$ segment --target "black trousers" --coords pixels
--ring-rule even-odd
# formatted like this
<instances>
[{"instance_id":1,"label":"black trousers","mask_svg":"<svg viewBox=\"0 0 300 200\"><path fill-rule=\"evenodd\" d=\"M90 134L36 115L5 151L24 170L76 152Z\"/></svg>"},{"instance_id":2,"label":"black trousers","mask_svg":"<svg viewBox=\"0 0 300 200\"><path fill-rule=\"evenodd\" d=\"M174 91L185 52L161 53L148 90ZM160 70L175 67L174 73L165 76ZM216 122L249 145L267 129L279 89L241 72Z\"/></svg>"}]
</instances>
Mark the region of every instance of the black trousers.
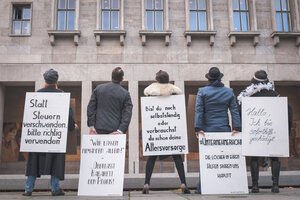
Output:
<instances>
[{"instance_id":1,"label":"black trousers","mask_svg":"<svg viewBox=\"0 0 300 200\"><path fill-rule=\"evenodd\" d=\"M185 174L184 169L183 161L182 160L181 155L172 155L174 161L180 178L181 184L186 184ZM152 174L156 159L157 159L157 156L149 156L148 161L147 159L145 179L145 184L150 184L150 181Z\"/></svg>"},{"instance_id":2,"label":"black trousers","mask_svg":"<svg viewBox=\"0 0 300 200\"><path fill-rule=\"evenodd\" d=\"M259 157L251 157L251 162L252 162L255 161L253 162L258 162ZM279 161L278 157L268 157L272 160L270 161Z\"/></svg>"}]
</instances>

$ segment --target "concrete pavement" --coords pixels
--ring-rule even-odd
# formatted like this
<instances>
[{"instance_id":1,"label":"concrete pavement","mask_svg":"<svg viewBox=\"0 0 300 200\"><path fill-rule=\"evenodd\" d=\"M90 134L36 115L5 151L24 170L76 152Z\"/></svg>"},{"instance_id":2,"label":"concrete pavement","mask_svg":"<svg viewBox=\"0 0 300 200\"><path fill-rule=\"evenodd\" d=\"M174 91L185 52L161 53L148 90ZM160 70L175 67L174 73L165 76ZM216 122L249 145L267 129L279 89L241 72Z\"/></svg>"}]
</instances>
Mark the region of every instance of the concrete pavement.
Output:
<instances>
[{"instance_id":1,"label":"concrete pavement","mask_svg":"<svg viewBox=\"0 0 300 200\"><path fill-rule=\"evenodd\" d=\"M281 188L279 194L271 193L270 189L261 189L261 192L257 194L241 195L200 195L192 193L193 194L185 195L181 194L181 191L177 190L157 191L150 191L150 195L145 195L141 194L141 191L124 191L123 196L121 197L78 197L77 192L71 191L67 191L65 196L53 197L51 196L50 192L34 192L32 197L23 197L21 192L0 192L0 200L24 200L28 199L39 200L93 200L97 199L102 200L108 199L117 200L163 200L194 200L198 199L209 200L230 200L234 199L257 200L280 200L284 199L293 200L300 200L300 188Z\"/></svg>"}]
</instances>

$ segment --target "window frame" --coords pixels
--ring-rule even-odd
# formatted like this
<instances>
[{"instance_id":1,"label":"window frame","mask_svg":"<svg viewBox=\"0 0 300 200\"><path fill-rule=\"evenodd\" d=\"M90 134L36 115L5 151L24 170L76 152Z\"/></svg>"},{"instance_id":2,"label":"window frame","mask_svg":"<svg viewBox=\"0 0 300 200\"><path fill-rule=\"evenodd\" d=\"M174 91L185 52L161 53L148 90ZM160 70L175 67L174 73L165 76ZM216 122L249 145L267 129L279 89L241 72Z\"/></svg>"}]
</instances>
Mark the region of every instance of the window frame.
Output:
<instances>
[{"instance_id":1,"label":"window frame","mask_svg":"<svg viewBox=\"0 0 300 200\"><path fill-rule=\"evenodd\" d=\"M153 1L153 5L154 7L151 9L147 8L147 6L146 6L145 7L145 17L146 15L145 20L146 20L145 23L146 27L145 30L149 31L163 31L164 29L164 17L165 13L164 15L165 9L164 0L161 0L162 4L162 8L160 9L155 8L155 4L155 0L151 0ZM157 22L156 24L156 13L159 13L157 12L162 12L162 29L160 30L157 29L156 26ZM148 23L147 18L147 12L152 12L153 14L153 29L148 29L147 26ZM148 0L143 0L146 2ZM145 5L147 4L145 2Z\"/></svg>"},{"instance_id":2,"label":"window frame","mask_svg":"<svg viewBox=\"0 0 300 200\"><path fill-rule=\"evenodd\" d=\"M290 4L289 0L279 0L280 4L280 11L276 10L276 2L275 5L275 9L276 21L277 27L276 27L278 32L291 32L292 28L291 21L291 11ZM284 29L284 25L283 14L286 13L288 18L288 31L285 31ZM278 30L277 15L278 14L280 14L281 23L281 27L282 31ZM286 1L287 9L286 11L282 10L282 1Z\"/></svg>"},{"instance_id":3,"label":"window frame","mask_svg":"<svg viewBox=\"0 0 300 200\"><path fill-rule=\"evenodd\" d=\"M9 36L12 37L30 37L32 35L32 31L33 7L33 2L11 2L11 7L10 12L11 12L10 16L11 16L9 20L10 27L10 31ZM23 10L25 7L29 7L30 9L30 19L23 19L23 15L21 20L15 20L14 17L14 11L15 7L22 7L22 16L23 14ZM23 21L29 21L30 23L30 29L28 34L22 34ZM16 21L21 21L21 33L16 34L12 32L15 30L14 29L14 25L12 24Z\"/></svg>"},{"instance_id":4,"label":"window frame","mask_svg":"<svg viewBox=\"0 0 300 200\"><path fill-rule=\"evenodd\" d=\"M64 0L66 1L66 8L62 8L64 9L59 8L59 0L57 0L57 5L56 20L57 18L56 25L56 30L63 31L71 31L75 30L75 26L76 14L76 0L74 0L75 6L74 4L74 8L69 9L68 7L67 9L69 1L70 0ZM65 21L65 25L64 29L58 29L59 24L58 21L58 13L60 12L64 12L66 13L64 21ZM74 14L74 29L69 29L68 26L68 12L72 12L73 10Z\"/></svg>"},{"instance_id":5,"label":"window frame","mask_svg":"<svg viewBox=\"0 0 300 200\"><path fill-rule=\"evenodd\" d=\"M121 22L120 24L121 18L121 0L118 0L118 5L119 5L118 7L120 8L116 9L112 8L106 9L107 8L102 8L103 0L101 0L101 8L100 10L101 14L100 12L101 18L100 22L101 24L101 30L110 31L116 31L121 30L120 28ZM107 29L103 29L103 12L109 12L109 27L111 28ZM112 12L116 12L117 11L118 13L118 29L112 29ZM112 1L113 0L109 0L110 4L110 8L111 7Z\"/></svg>"},{"instance_id":6,"label":"window frame","mask_svg":"<svg viewBox=\"0 0 300 200\"><path fill-rule=\"evenodd\" d=\"M233 16L234 14L234 13L238 13L239 15L239 24L240 30L235 30L235 24L234 17L233 17L234 31L247 31L251 30L250 22L249 17L249 5L248 0L245 0L246 9L245 10L241 10L241 0L237 0L238 2L238 8L239 6L238 10L237 10L233 8L232 7L233 11ZM247 19L247 30L242 30L243 25L242 18L242 13L246 13Z\"/></svg>"},{"instance_id":7,"label":"window frame","mask_svg":"<svg viewBox=\"0 0 300 200\"><path fill-rule=\"evenodd\" d=\"M196 19L197 23L196 21L197 30L193 30L194 31L207 31L208 29L208 25L207 8L208 10L207 2L206 0L202 0L205 2L205 9L199 9L199 2L198 0L194 0L196 1L196 9L191 9L189 6L189 18L191 13L192 12L196 12ZM205 30L201 30L200 28L199 13L205 13ZM190 24L189 22L189 30L192 30L191 27L191 23L189 19Z\"/></svg>"}]
</instances>

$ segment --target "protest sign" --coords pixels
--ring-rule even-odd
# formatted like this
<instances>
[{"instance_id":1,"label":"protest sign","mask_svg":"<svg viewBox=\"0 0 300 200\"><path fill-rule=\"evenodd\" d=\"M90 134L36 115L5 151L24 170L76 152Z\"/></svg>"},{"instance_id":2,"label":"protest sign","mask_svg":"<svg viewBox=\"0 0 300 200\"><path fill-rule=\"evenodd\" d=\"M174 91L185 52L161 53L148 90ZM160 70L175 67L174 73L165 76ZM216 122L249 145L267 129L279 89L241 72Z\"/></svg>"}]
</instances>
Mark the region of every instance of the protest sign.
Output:
<instances>
[{"instance_id":1,"label":"protest sign","mask_svg":"<svg viewBox=\"0 0 300 200\"><path fill-rule=\"evenodd\" d=\"M143 156L160 155L183 154L188 154L187 133L186 119L185 100L184 95L174 95L170 96L144 97L141 98L142 127L143 145Z\"/></svg>"},{"instance_id":2,"label":"protest sign","mask_svg":"<svg viewBox=\"0 0 300 200\"><path fill-rule=\"evenodd\" d=\"M23 152L47 152L66 153L66 146L68 127L69 112L70 98L70 93L57 93L31 92L27 92L26 95L24 113L22 128L22 133L20 151Z\"/></svg>"},{"instance_id":3,"label":"protest sign","mask_svg":"<svg viewBox=\"0 0 300 200\"><path fill-rule=\"evenodd\" d=\"M82 138L81 151L80 170L78 192L78 196L122 196L123 194L124 171L125 163L126 139L126 134L121 134L119 135L83 135Z\"/></svg>"},{"instance_id":4,"label":"protest sign","mask_svg":"<svg viewBox=\"0 0 300 200\"><path fill-rule=\"evenodd\" d=\"M199 154L201 181L201 186L202 194L248 194L248 187L246 167L245 157L242 156L242 137L240 132L232 136L231 137L231 133L206 133L205 136L199 135Z\"/></svg>"},{"instance_id":5,"label":"protest sign","mask_svg":"<svg viewBox=\"0 0 300 200\"><path fill-rule=\"evenodd\" d=\"M243 155L248 156L256 156L279 157L289 157L289 148L288 125L288 114L287 97L244 97L242 104L242 122L243 142L242 151Z\"/></svg>"}]
</instances>

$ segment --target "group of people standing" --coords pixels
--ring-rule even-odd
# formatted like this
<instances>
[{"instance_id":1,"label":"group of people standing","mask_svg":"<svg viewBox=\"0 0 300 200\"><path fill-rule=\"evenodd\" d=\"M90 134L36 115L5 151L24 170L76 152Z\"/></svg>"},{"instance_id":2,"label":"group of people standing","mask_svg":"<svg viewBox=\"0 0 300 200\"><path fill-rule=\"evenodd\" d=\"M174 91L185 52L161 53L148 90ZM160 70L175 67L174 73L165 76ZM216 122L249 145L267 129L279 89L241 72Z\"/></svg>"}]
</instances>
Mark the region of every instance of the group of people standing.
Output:
<instances>
[{"instance_id":1,"label":"group of people standing","mask_svg":"<svg viewBox=\"0 0 300 200\"><path fill-rule=\"evenodd\" d=\"M234 134L241 131L241 123L239 111L235 96L232 89L225 87L221 80L223 75L217 67L212 67L205 76L208 80L208 85L198 90L195 108L195 120L194 125L196 138L200 134L205 135L206 132L232 132ZM87 124L90 129L90 134L125 134L129 126L132 114L132 104L129 92L120 85L124 77L124 72L119 66L112 71L112 82L99 85L94 89L87 107ZM51 175L51 188L53 196L64 195L59 185L59 180L64 180L65 158L65 154L59 153L29 153L26 171L27 179L24 196L31 196L36 178L42 175ZM263 69L255 73L251 81L251 85L244 90L238 97L239 104L242 102L242 97L249 96L278 96L278 93L274 91L273 86L269 81L267 74ZM182 90L169 82L169 76L167 72L160 70L156 75L156 82L145 88L144 93L147 96L164 96L182 94ZM43 89L38 90L38 92L63 92L57 88L58 74L55 70L51 69L44 73L44 78L46 83ZM171 155L175 163L176 168L180 178L182 193L187 194L191 193L186 183L183 161L181 155ZM150 181L157 156L149 156L146 165L145 181L142 193L149 194ZM259 192L258 183L258 174L259 168L258 161L258 157L251 157L252 192ZM272 179L273 181L272 192L279 193L278 183L279 179L280 163L278 158L272 158ZM73 118L73 112L70 107L69 118L69 130L75 129L76 125ZM228 108L231 113L233 128L229 126ZM201 193L201 186L200 181L197 185L196 193ZM159 156L161 160L169 156Z\"/></svg>"}]
</instances>

